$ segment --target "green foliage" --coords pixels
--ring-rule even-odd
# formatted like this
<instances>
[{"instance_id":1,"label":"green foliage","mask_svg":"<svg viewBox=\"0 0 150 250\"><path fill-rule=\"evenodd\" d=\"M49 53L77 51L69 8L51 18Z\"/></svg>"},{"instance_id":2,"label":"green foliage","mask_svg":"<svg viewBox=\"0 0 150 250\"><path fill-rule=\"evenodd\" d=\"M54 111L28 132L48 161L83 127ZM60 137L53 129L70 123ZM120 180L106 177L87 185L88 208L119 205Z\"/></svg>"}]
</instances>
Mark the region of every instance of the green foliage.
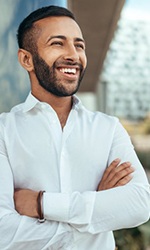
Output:
<instances>
[{"instance_id":1,"label":"green foliage","mask_svg":"<svg viewBox=\"0 0 150 250\"><path fill-rule=\"evenodd\" d=\"M145 244L146 249L149 247L150 250L150 219L148 222L140 226L139 229L142 235L143 235L143 239Z\"/></svg>"},{"instance_id":2,"label":"green foliage","mask_svg":"<svg viewBox=\"0 0 150 250\"><path fill-rule=\"evenodd\" d=\"M137 151L136 149L136 152L140 161L145 169L150 169L150 152L148 151Z\"/></svg>"},{"instance_id":3,"label":"green foliage","mask_svg":"<svg viewBox=\"0 0 150 250\"><path fill-rule=\"evenodd\" d=\"M143 238L142 234L137 227L132 229L128 229L120 230L115 232L116 244L118 248L118 250L144 250L143 245Z\"/></svg>"},{"instance_id":4,"label":"green foliage","mask_svg":"<svg viewBox=\"0 0 150 250\"><path fill-rule=\"evenodd\" d=\"M139 227L135 227L137 228L119 230L114 232L115 237L116 241L116 244L118 248L118 250L147 250L150 245L150 221Z\"/></svg>"}]
</instances>

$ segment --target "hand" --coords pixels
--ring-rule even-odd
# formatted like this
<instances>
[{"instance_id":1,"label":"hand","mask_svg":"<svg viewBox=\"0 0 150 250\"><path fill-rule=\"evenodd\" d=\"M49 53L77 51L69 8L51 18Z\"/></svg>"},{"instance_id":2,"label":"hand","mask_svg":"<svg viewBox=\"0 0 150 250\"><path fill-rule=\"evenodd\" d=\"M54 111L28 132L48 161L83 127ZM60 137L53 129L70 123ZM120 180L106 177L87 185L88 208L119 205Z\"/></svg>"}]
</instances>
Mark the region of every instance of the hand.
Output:
<instances>
[{"instance_id":1,"label":"hand","mask_svg":"<svg viewBox=\"0 0 150 250\"><path fill-rule=\"evenodd\" d=\"M33 218L37 218L39 217L38 212L38 207L37 202L38 192L32 190L26 189L15 189L14 194L14 198L15 208L17 212L21 215L25 215Z\"/></svg>"},{"instance_id":2,"label":"hand","mask_svg":"<svg viewBox=\"0 0 150 250\"><path fill-rule=\"evenodd\" d=\"M121 160L119 159L117 159L113 161L105 171L101 180L98 186L97 191L105 190L108 189L113 188L118 186L122 186L128 183L132 178L131 173L135 172L134 171L134 168L132 167L130 162L125 162L119 165L119 164Z\"/></svg>"}]
</instances>

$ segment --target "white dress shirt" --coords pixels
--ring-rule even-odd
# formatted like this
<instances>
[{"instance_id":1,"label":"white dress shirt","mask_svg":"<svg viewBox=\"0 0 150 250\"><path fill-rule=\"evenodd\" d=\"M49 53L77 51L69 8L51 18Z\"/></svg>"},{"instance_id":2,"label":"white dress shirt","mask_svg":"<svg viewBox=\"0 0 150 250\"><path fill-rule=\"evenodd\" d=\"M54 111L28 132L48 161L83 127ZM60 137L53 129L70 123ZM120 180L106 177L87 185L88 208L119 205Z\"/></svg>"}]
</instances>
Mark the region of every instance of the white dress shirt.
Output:
<instances>
[{"instance_id":1,"label":"white dress shirt","mask_svg":"<svg viewBox=\"0 0 150 250\"><path fill-rule=\"evenodd\" d=\"M85 109L82 105L78 98L74 97L74 103L63 131L57 115L50 105L40 102L30 94L25 102L13 108L10 113L4 113L0 115L0 249L5 250L99 250L114 250L115 244L112 231L123 228L128 228L139 225L149 219L150 203L150 196L149 185L144 171L135 153L129 137L117 118L111 117L99 112L92 112ZM38 191L45 190L43 198L43 210L46 221L40 224L36 219L20 215L15 211L13 197L14 188L26 188ZM96 192L98 184L107 166L116 158L120 158L122 162L126 161L130 161L135 169L132 181L124 186L102 191Z\"/></svg>"}]
</instances>

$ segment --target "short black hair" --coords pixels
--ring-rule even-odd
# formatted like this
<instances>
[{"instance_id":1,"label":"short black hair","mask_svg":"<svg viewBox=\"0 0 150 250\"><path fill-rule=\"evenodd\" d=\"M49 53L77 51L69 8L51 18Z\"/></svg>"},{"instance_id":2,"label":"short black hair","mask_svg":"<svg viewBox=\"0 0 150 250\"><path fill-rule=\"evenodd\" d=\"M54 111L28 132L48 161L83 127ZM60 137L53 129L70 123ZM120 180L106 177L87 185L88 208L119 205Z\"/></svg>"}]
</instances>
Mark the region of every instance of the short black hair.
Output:
<instances>
[{"instance_id":1,"label":"short black hair","mask_svg":"<svg viewBox=\"0 0 150 250\"><path fill-rule=\"evenodd\" d=\"M34 52L36 48L36 44L35 39L37 38L38 32L37 28L35 28L34 23L39 20L49 17L58 16L64 16L72 18L74 21L75 19L75 18L72 12L65 8L64 7L56 6L50 5L52 6L48 6L40 8L36 10L31 13L20 23L17 33L17 39L19 48L21 48L27 50L32 53L33 52Z\"/></svg>"}]
</instances>

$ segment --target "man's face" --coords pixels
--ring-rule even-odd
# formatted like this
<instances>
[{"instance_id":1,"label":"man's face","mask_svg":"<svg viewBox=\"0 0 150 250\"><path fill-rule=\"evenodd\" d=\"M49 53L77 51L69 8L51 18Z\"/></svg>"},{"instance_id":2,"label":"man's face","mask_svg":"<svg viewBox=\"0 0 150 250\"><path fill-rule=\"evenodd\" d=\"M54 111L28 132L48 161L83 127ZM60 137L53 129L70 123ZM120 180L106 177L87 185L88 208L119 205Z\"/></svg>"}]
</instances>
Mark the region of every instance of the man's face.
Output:
<instances>
[{"instance_id":1,"label":"man's face","mask_svg":"<svg viewBox=\"0 0 150 250\"><path fill-rule=\"evenodd\" d=\"M75 21L68 17L52 17L39 20L36 24L41 28L41 33L37 41L38 53L34 54L33 57L34 71L39 83L44 89L53 94L57 96L69 96L75 93L78 89L84 73L86 66L85 44L79 27Z\"/></svg>"}]
</instances>

